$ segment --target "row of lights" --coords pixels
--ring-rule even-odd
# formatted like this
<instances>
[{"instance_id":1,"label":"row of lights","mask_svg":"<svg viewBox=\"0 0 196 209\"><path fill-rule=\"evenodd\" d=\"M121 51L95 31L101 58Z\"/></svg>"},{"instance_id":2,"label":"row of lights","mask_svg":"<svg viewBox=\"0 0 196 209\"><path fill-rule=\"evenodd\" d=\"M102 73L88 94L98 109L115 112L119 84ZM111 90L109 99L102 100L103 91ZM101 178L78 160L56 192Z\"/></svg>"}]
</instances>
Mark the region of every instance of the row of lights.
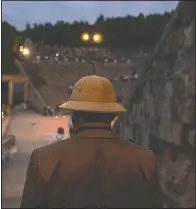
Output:
<instances>
[{"instance_id":1,"label":"row of lights","mask_svg":"<svg viewBox=\"0 0 196 209\"><path fill-rule=\"evenodd\" d=\"M88 33L84 33L81 35L81 39L83 42L87 42L92 41L93 43L97 43L98 44L102 42L103 42L103 37L100 33L96 33L92 36L91 37Z\"/></svg>"},{"instance_id":2,"label":"row of lights","mask_svg":"<svg viewBox=\"0 0 196 209\"><path fill-rule=\"evenodd\" d=\"M81 38L83 42L87 42L92 41L93 43L97 43L98 44L102 42L103 40L103 36L99 33L95 33L92 37L87 33L83 33L81 36ZM28 48L21 46L20 46L19 50L24 56L28 56L30 54L30 50ZM56 56L57 57L60 55L57 53Z\"/></svg>"}]
</instances>

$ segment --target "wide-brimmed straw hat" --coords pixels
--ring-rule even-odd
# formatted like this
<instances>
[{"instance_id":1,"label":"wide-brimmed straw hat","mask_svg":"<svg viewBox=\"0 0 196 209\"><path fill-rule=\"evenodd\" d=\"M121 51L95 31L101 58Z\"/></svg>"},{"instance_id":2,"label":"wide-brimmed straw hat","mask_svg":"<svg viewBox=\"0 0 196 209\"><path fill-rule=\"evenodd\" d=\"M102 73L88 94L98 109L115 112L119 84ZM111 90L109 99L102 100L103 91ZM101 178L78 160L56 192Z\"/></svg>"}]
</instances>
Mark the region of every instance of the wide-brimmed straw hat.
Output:
<instances>
[{"instance_id":1,"label":"wide-brimmed straw hat","mask_svg":"<svg viewBox=\"0 0 196 209\"><path fill-rule=\"evenodd\" d=\"M106 78L94 75L90 75L82 78L76 82L75 86L73 88L72 92L70 96L70 100L59 106L62 108L69 111L79 111L90 112L111 113L126 112L126 110L122 105L117 103L116 101L116 97L112 83L107 79Z\"/></svg>"}]
</instances>

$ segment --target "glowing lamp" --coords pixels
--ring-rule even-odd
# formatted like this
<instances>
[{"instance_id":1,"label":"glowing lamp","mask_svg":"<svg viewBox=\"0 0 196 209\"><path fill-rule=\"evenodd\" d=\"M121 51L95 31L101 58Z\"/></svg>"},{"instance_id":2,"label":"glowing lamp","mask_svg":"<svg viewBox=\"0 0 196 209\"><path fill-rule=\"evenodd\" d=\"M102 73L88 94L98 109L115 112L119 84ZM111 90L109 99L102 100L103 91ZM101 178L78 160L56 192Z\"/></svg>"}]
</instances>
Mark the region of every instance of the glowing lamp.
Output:
<instances>
[{"instance_id":1,"label":"glowing lamp","mask_svg":"<svg viewBox=\"0 0 196 209\"><path fill-rule=\"evenodd\" d=\"M88 33L83 33L81 37L82 41L89 41L90 37Z\"/></svg>"},{"instance_id":2,"label":"glowing lamp","mask_svg":"<svg viewBox=\"0 0 196 209\"><path fill-rule=\"evenodd\" d=\"M20 46L19 51L22 52L23 52L24 49L23 46Z\"/></svg>"},{"instance_id":3,"label":"glowing lamp","mask_svg":"<svg viewBox=\"0 0 196 209\"><path fill-rule=\"evenodd\" d=\"M102 38L101 34L96 33L96 34L93 35L93 42L97 43L101 43L102 42Z\"/></svg>"},{"instance_id":4,"label":"glowing lamp","mask_svg":"<svg viewBox=\"0 0 196 209\"><path fill-rule=\"evenodd\" d=\"M24 48L22 52L24 56L28 56L30 53L29 49L28 48Z\"/></svg>"}]
</instances>

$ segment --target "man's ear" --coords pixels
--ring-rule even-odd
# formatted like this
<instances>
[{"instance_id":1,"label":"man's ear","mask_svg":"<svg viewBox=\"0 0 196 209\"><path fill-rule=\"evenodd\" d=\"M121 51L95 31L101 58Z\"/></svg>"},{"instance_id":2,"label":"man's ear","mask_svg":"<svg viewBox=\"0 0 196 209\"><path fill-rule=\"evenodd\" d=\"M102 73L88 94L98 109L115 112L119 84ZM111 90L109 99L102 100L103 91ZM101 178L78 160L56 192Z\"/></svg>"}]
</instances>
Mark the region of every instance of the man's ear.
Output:
<instances>
[{"instance_id":1,"label":"man's ear","mask_svg":"<svg viewBox=\"0 0 196 209\"><path fill-rule=\"evenodd\" d=\"M114 118L111 123L111 127L113 127L116 122L118 118L118 116L119 115L115 114Z\"/></svg>"},{"instance_id":2,"label":"man's ear","mask_svg":"<svg viewBox=\"0 0 196 209\"><path fill-rule=\"evenodd\" d=\"M118 118L118 113L115 113L114 116L114 120L117 120Z\"/></svg>"}]
</instances>

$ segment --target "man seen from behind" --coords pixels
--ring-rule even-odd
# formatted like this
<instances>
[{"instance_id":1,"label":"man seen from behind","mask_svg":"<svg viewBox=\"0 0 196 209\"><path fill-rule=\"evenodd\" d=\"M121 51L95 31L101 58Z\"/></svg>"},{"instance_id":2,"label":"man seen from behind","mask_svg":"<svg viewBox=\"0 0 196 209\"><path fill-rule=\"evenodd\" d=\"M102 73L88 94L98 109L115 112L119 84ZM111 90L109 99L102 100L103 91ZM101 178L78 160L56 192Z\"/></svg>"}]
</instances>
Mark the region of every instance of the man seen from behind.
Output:
<instances>
[{"instance_id":1,"label":"man seen from behind","mask_svg":"<svg viewBox=\"0 0 196 209\"><path fill-rule=\"evenodd\" d=\"M23 195L22 197L21 208L49 207L52 208L84 208L88 207L95 208L146 208L160 207L160 194L156 168L156 164L153 152L121 139L111 131L111 123L116 117L118 113L127 112L124 107L116 102L116 96L111 82L105 78L94 75L90 75L80 79L74 87L69 101L61 105L60 107L70 111L73 128L71 137L66 140L61 140L56 143L34 150L30 158Z\"/></svg>"}]
</instances>

